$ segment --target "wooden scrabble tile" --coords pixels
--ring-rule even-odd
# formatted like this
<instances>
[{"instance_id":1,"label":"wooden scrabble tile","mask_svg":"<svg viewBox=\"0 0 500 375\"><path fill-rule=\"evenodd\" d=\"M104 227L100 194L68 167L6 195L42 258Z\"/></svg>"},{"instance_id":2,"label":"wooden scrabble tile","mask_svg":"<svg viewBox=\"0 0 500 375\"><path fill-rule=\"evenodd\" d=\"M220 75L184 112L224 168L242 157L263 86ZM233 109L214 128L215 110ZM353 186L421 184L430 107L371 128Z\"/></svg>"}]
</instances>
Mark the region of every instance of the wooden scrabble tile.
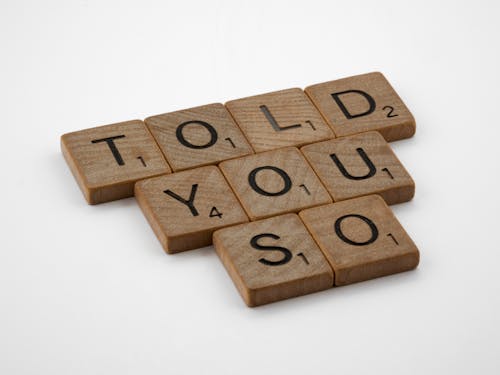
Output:
<instances>
[{"instance_id":1,"label":"wooden scrabble tile","mask_svg":"<svg viewBox=\"0 0 500 375\"><path fill-rule=\"evenodd\" d=\"M134 184L137 180L172 172L169 167L154 140L142 121L134 120L79 131L65 134L61 137L61 146L62 152L85 197L90 205L133 196Z\"/></svg>"},{"instance_id":2,"label":"wooden scrabble tile","mask_svg":"<svg viewBox=\"0 0 500 375\"><path fill-rule=\"evenodd\" d=\"M222 229L215 232L213 238L216 251L241 295L248 306L256 306L284 299L327 289L333 286L333 273L322 253L296 214L288 214L263 220Z\"/></svg>"},{"instance_id":3,"label":"wooden scrabble tile","mask_svg":"<svg viewBox=\"0 0 500 375\"><path fill-rule=\"evenodd\" d=\"M291 147L257 154L223 162L219 166L251 220L255 220L285 213L296 212L302 209L332 202L331 198L312 169L297 148Z\"/></svg>"},{"instance_id":4,"label":"wooden scrabble tile","mask_svg":"<svg viewBox=\"0 0 500 375\"><path fill-rule=\"evenodd\" d=\"M136 198L142 210L167 253L174 253L210 245L212 241L212 234L214 230L227 226L247 222L248 219L238 201L228 185L219 169L215 166L207 166L140 181L135 186L135 192Z\"/></svg>"},{"instance_id":5,"label":"wooden scrabble tile","mask_svg":"<svg viewBox=\"0 0 500 375\"><path fill-rule=\"evenodd\" d=\"M240 99L227 102L226 105L238 124L245 134L255 151L260 152L288 146L298 146L332 138L334 134L309 99L301 89L294 88Z\"/></svg>"},{"instance_id":6,"label":"wooden scrabble tile","mask_svg":"<svg viewBox=\"0 0 500 375\"><path fill-rule=\"evenodd\" d=\"M379 131L388 142L413 136L415 132L415 121L409 110L384 76L380 72L375 72L308 86L305 91L333 129L337 137L347 136L373 130Z\"/></svg>"},{"instance_id":7,"label":"wooden scrabble tile","mask_svg":"<svg viewBox=\"0 0 500 375\"><path fill-rule=\"evenodd\" d=\"M415 245L381 197L378 194L335 203L302 211L299 215L327 258L335 273L335 285L344 285L404 271L415 268L419 262L419 252Z\"/></svg>"},{"instance_id":8,"label":"wooden scrabble tile","mask_svg":"<svg viewBox=\"0 0 500 375\"><path fill-rule=\"evenodd\" d=\"M361 196L373 194L378 194L383 197L387 204L394 204L409 201L414 197L415 185L412 179L383 137L377 132L369 132L353 136L339 138L310 145L304 146L301 150L335 201L339 201Z\"/></svg>"},{"instance_id":9,"label":"wooden scrabble tile","mask_svg":"<svg viewBox=\"0 0 500 375\"><path fill-rule=\"evenodd\" d=\"M195 167L213 164L225 160L251 154L253 150L223 104L217 103L150 117L145 120L146 124L158 143L168 162L174 171L178 171Z\"/></svg>"}]
</instances>

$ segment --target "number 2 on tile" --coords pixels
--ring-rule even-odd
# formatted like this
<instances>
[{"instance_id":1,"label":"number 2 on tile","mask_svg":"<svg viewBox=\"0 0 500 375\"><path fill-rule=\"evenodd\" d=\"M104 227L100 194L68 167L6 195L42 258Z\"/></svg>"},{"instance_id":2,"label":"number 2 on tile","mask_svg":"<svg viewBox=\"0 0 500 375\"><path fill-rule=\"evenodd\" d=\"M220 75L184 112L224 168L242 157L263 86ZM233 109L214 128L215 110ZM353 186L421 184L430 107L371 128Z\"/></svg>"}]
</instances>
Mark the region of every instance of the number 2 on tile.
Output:
<instances>
[{"instance_id":1,"label":"number 2 on tile","mask_svg":"<svg viewBox=\"0 0 500 375\"><path fill-rule=\"evenodd\" d=\"M387 109L389 110L386 116L388 118L396 117L399 115L392 112L394 112L394 108L391 106L385 106L381 109L385 111Z\"/></svg>"}]
</instances>

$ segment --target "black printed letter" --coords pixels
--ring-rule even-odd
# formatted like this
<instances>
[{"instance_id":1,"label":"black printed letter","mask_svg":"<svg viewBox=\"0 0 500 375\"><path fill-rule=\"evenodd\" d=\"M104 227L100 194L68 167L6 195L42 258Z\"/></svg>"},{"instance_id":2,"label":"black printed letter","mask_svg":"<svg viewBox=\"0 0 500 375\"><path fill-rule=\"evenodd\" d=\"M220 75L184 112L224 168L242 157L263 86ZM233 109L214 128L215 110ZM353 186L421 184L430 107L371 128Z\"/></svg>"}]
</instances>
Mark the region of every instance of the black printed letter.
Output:
<instances>
[{"instance_id":1,"label":"black printed letter","mask_svg":"<svg viewBox=\"0 0 500 375\"><path fill-rule=\"evenodd\" d=\"M301 124L297 124L281 127L279 125L274 117L269 110L266 105L262 105L259 107L264 114L266 118L271 125L275 131L281 131L299 127L303 126Z\"/></svg>"},{"instance_id":2,"label":"black printed letter","mask_svg":"<svg viewBox=\"0 0 500 375\"><path fill-rule=\"evenodd\" d=\"M192 215L194 216L198 216L199 214L197 210L194 205L194 201L196 192L198 187L198 184L193 184L192 187L189 199L187 200L186 200L170 190L165 190L164 193L184 204L190 209Z\"/></svg>"},{"instance_id":3,"label":"black printed letter","mask_svg":"<svg viewBox=\"0 0 500 375\"><path fill-rule=\"evenodd\" d=\"M254 248L258 250L271 251L279 251L283 254L283 258L278 261L270 261L264 258L260 258L259 261L261 263L270 266L276 266L283 265L289 262L292 257L292 253L287 248L276 246L271 246L261 245L257 243L260 238L267 237L274 239L280 239L280 237L274 234L270 233L264 233L254 236L250 241L250 245Z\"/></svg>"},{"instance_id":4,"label":"black printed letter","mask_svg":"<svg viewBox=\"0 0 500 375\"><path fill-rule=\"evenodd\" d=\"M359 90L349 90L336 93L332 93L331 95L346 117L347 119L351 119L371 114L375 110L376 106L374 99L370 95L363 91ZM369 105L369 109L364 112L356 114L351 114L344 104L340 99L340 95L348 94L350 93L358 94L366 99Z\"/></svg>"},{"instance_id":5,"label":"black printed letter","mask_svg":"<svg viewBox=\"0 0 500 375\"><path fill-rule=\"evenodd\" d=\"M115 139L125 138L125 135L119 135L117 136L100 139L90 141L94 143L106 142L112 153L117 163L121 166L125 164L114 142Z\"/></svg>"},{"instance_id":6,"label":"black printed letter","mask_svg":"<svg viewBox=\"0 0 500 375\"><path fill-rule=\"evenodd\" d=\"M287 173L283 170L277 167L271 166L264 166L253 169L248 176L248 181L253 190L262 195L267 196L278 196L286 194L291 188L292 184L291 180ZM258 172L266 169L271 170L277 173L284 181L284 185L283 189L277 192L269 192L264 190L256 184L256 176Z\"/></svg>"},{"instance_id":7,"label":"black printed letter","mask_svg":"<svg viewBox=\"0 0 500 375\"><path fill-rule=\"evenodd\" d=\"M361 180L369 178L375 175L376 171L376 167L369 158L362 148L357 148L356 150L369 169L368 173L362 176L352 176L346 169L335 154L331 154L330 156L341 172L346 178L353 180Z\"/></svg>"},{"instance_id":8,"label":"black printed letter","mask_svg":"<svg viewBox=\"0 0 500 375\"><path fill-rule=\"evenodd\" d=\"M378 230L375 224L371 220L364 216L356 214L349 214L341 217L337 219L334 225L334 228L337 235L341 240L351 245L358 246L362 246L370 244L376 241L378 237ZM343 220L350 217L359 218L368 225L372 233L371 238L366 241L362 242L357 242L346 237L342 231L341 224Z\"/></svg>"},{"instance_id":9,"label":"black printed letter","mask_svg":"<svg viewBox=\"0 0 500 375\"><path fill-rule=\"evenodd\" d=\"M207 148L213 146L217 142L218 136L217 132L214 127L207 123L203 121L188 121L179 125L176 130L176 136L179 142L183 145L189 148L196 149L202 149ZM185 139L183 134L183 130L185 126L190 124L196 124L200 125L206 129L207 129L210 134L210 140L206 144L202 145L195 145L189 142Z\"/></svg>"}]
</instances>

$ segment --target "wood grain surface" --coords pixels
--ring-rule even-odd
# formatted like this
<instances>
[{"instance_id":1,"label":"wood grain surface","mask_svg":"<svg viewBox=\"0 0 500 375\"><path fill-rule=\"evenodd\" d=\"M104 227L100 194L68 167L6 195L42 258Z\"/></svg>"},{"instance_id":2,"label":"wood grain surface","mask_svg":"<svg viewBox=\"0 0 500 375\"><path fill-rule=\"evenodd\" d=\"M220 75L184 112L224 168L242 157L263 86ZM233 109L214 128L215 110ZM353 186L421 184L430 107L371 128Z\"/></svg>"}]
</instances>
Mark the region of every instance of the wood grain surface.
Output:
<instances>
[{"instance_id":1,"label":"wood grain surface","mask_svg":"<svg viewBox=\"0 0 500 375\"><path fill-rule=\"evenodd\" d=\"M310 145L304 146L301 150L335 201L339 201L366 195L377 194L383 197L387 204L394 204L409 201L414 197L415 185L411 177L396 156L389 145L378 132L369 132L353 136L339 138Z\"/></svg>"},{"instance_id":2,"label":"wood grain surface","mask_svg":"<svg viewBox=\"0 0 500 375\"><path fill-rule=\"evenodd\" d=\"M255 220L285 213L296 212L302 209L332 202L331 197L303 156L297 148L290 147L261 153L223 162L219 166L230 184L251 220Z\"/></svg>"},{"instance_id":3,"label":"wood grain surface","mask_svg":"<svg viewBox=\"0 0 500 375\"><path fill-rule=\"evenodd\" d=\"M178 171L201 166L213 164L225 160L254 153L245 137L223 104L216 103L145 118L146 124L158 143L168 162L174 171Z\"/></svg>"},{"instance_id":4,"label":"wood grain surface","mask_svg":"<svg viewBox=\"0 0 500 375\"><path fill-rule=\"evenodd\" d=\"M333 286L333 273L324 256L296 214L288 214L263 220L222 229L215 232L213 237L216 251L241 295L248 306L255 306L327 289Z\"/></svg>"},{"instance_id":5,"label":"wood grain surface","mask_svg":"<svg viewBox=\"0 0 500 375\"><path fill-rule=\"evenodd\" d=\"M302 211L299 215L327 258L335 273L335 285L344 285L413 269L419 264L419 251L413 242L382 198L378 194L335 203Z\"/></svg>"},{"instance_id":6,"label":"wood grain surface","mask_svg":"<svg viewBox=\"0 0 500 375\"><path fill-rule=\"evenodd\" d=\"M168 165L154 140L142 121L134 120L64 134L61 138L61 146L62 152L77 182L89 204L96 204L133 196L134 183L138 180L171 172Z\"/></svg>"},{"instance_id":7,"label":"wood grain surface","mask_svg":"<svg viewBox=\"0 0 500 375\"><path fill-rule=\"evenodd\" d=\"M227 226L247 222L248 218L217 166L207 166L140 181L135 186L135 192L136 198L143 212L167 253L174 253L210 245L212 241L212 234L214 230Z\"/></svg>"},{"instance_id":8,"label":"wood grain surface","mask_svg":"<svg viewBox=\"0 0 500 375\"><path fill-rule=\"evenodd\" d=\"M414 135L416 126L414 118L404 103L382 73L375 72L308 86L305 91L333 129L337 137L346 136L374 130L379 131L387 141L392 141L410 137Z\"/></svg>"},{"instance_id":9,"label":"wood grain surface","mask_svg":"<svg viewBox=\"0 0 500 375\"><path fill-rule=\"evenodd\" d=\"M299 146L335 137L333 133L305 93L299 87L230 101L225 104L257 153L288 146Z\"/></svg>"}]
</instances>

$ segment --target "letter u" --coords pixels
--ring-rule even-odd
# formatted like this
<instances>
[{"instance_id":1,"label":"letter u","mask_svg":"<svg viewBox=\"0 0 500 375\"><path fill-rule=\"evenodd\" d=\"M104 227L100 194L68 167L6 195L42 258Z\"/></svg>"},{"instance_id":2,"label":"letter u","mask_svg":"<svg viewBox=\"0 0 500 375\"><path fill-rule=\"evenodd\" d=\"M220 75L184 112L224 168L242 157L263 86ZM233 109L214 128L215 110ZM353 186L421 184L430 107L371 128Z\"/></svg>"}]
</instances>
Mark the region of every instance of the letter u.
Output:
<instances>
[{"instance_id":1,"label":"letter u","mask_svg":"<svg viewBox=\"0 0 500 375\"><path fill-rule=\"evenodd\" d=\"M362 148L357 148L356 150L368 168L368 172L364 175L360 176L354 176L349 173L339 159L336 154L330 154L330 156L333 161L345 177L352 180L361 180L369 178L375 175L376 171L376 167L375 166Z\"/></svg>"}]
</instances>

